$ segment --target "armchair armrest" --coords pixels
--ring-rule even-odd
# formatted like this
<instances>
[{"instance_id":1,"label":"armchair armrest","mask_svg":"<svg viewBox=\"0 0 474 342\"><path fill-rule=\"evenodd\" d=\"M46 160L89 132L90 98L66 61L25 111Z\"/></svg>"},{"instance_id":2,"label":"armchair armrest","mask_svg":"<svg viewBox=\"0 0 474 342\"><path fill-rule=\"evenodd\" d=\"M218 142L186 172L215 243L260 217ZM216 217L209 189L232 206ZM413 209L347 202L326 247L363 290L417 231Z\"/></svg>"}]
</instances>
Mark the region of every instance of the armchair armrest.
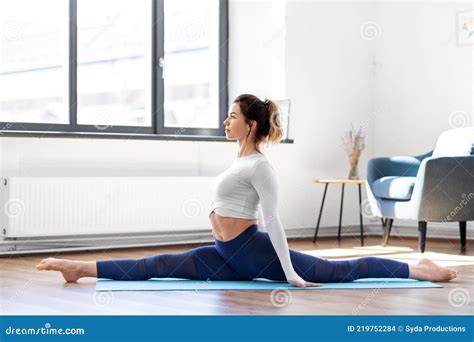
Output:
<instances>
[{"instance_id":1,"label":"armchair armrest","mask_svg":"<svg viewBox=\"0 0 474 342\"><path fill-rule=\"evenodd\" d=\"M428 152L417 156L413 156L422 162L421 161L428 157L431 157L433 153L433 150L432 150Z\"/></svg>"},{"instance_id":2,"label":"armchair armrest","mask_svg":"<svg viewBox=\"0 0 474 342\"><path fill-rule=\"evenodd\" d=\"M446 222L453 221L469 221L474 219L474 155L469 156L449 157L429 157L424 159L421 163L418 172L412 198L420 202L419 220L442 221Z\"/></svg>"},{"instance_id":3,"label":"armchair armrest","mask_svg":"<svg viewBox=\"0 0 474 342\"><path fill-rule=\"evenodd\" d=\"M420 156L410 157L412 156L401 156L389 157L375 158L368 161L367 176L367 184L372 187L373 182L380 178L388 176L403 176L412 177L416 176L421 162L421 157L432 154L430 152Z\"/></svg>"}]
</instances>

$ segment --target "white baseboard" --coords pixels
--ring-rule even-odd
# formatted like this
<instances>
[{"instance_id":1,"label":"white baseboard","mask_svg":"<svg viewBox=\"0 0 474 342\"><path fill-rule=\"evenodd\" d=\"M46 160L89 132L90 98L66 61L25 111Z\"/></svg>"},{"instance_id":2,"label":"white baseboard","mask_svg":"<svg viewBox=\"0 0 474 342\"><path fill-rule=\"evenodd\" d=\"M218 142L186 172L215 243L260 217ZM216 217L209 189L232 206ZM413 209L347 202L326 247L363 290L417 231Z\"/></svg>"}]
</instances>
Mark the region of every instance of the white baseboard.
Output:
<instances>
[{"instance_id":1,"label":"white baseboard","mask_svg":"<svg viewBox=\"0 0 474 342\"><path fill-rule=\"evenodd\" d=\"M427 239L432 238L459 239L460 237L459 227L450 223L448 226L433 222L433 223L428 222L427 233ZM418 238L418 227L416 226L405 224L401 225L393 224L390 236L409 237ZM381 223L379 224L370 224L364 225L364 236L378 236L382 237L383 233L383 229ZM287 237L310 237L314 236L315 228L307 228L303 229L295 229L287 230ZM318 237L337 237L338 226L332 226L330 227L320 227L318 234ZM341 236L347 235L356 237L360 237L360 229L359 225L341 227ZM467 238L469 238L470 232L474 230L468 224L467 231ZM295 231L294 236L290 233Z\"/></svg>"},{"instance_id":2,"label":"white baseboard","mask_svg":"<svg viewBox=\"0 0 474 342\"><path fill-rule=\"evenodd\" d=\"M93 236L50 238L46 239L8 239L0 240L0 255L42 253L95 250L138 247L191 244L209 244L215 242L212 233L208 230L174 232L170 231L153 234L126 234L110 236ZM447 226L442 224L428 223L427 238L459 239L459 228L451 223ZM418 230L416 226L393 224L391 236L418 238ZM308 228L294 228L286 230L286 234L289 239L300 238L313 238L316 227ZM365 224L364 229L364 236L377 236L382 237L383 232L381 224ZM337 237L338 226L320 227L317 237ZM358 225L343 226L340 235L360 237L360 229ZM467 230L468 240L472 229L468 226Z\"/></svg>"}]
</instances>

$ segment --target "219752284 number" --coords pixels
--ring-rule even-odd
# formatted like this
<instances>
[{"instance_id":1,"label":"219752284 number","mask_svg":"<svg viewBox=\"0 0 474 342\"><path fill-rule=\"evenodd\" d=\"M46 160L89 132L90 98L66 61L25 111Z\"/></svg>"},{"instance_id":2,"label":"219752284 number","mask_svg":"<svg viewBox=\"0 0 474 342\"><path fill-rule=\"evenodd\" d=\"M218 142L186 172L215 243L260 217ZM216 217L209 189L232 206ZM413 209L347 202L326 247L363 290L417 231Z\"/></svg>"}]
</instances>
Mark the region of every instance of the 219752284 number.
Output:
<instances>
[{"instance_id":1,"label":"219752284 number","mask_svg":"<svg viewBox=\"0 0 474 342\"><path fill-rule=\"evenodd\" d=\"M347 327L347 331L350 332L397 332L397 327L394 325L348 325Z\"/></svg>"}]
</instances>

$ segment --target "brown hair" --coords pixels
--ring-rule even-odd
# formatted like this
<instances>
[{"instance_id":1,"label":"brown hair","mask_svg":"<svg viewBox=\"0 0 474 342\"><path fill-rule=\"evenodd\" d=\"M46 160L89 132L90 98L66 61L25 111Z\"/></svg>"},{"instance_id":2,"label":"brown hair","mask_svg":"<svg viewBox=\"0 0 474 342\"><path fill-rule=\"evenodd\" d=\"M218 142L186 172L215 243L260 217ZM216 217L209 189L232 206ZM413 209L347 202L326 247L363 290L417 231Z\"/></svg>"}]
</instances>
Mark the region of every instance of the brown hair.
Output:
<instances>
[{"instance_id":1,"label":"brown hair","mask_svg":"<svg viewBox=\"0 0 474 342\"><path fill-rule=\"evenodd\" d=\"M249 94L242 94L236 98L233 102L239 104L241 111L245 118L246 123L251 125L251 120L257 121L257 128L255 133L256 145L256 149L258 150L257 146L264 141L270 142L273 144L278 144L283 136L283 131L281 125L280 112L276 103L268 98L262 101L256 96Z\"/></svg>"}]
</instances>

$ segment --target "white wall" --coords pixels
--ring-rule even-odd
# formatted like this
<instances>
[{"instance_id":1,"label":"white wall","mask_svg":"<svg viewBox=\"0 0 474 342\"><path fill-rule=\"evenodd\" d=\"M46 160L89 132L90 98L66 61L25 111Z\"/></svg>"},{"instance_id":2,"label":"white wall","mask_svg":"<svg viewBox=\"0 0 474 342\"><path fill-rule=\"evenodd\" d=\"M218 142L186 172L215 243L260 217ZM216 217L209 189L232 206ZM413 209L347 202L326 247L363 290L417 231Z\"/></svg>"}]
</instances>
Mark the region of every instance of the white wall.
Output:
<instances>
[{"instance_id":1,"label":"white wall","mask_svg":"<svg viewBox=\"0 0 474 342\"><path fill-rule=\"evenodd\" d=\"M373 45L360 37L359 26L373 16L374 6L368 2L364 4L308 1L289 1L287 11L287 43L286 56L288 97L292 100L291 132L295 138L295 144L291 148L280 168L286 180L288 203L293 203L293 208L287 212L292 224L306 227L315 225L323 190L323 185L312 184L312 180L318 178L347 178L349 171L349 161L342 147L340 138L351 125L363 125L368 132L367 150L363 154L360 163L361 177L365 174L364 166L373 144L369 118L373 107L372 91L374 82L371 67L373 55ZM333 226L338 225L340 193L340 186L329 186L321 226ZM343 224L358 224L358 195L355 186L346 186Z\"/></svg>"},{"instance_id":2,"label":"white wall","mask_svg":"<svg viewBox=\"0 0 474 342\"><path fill-rule=\"evenodd\" d=\"M376 46L375 57L376 64L375 91L375 104L377 111L374 127L374 139L380 143L375 145L374 153L378 155L392 155L397 154L408 155L421 154L432 150L440 133L451 128L462 125L474 125L472 64L473 60L473 47L457 45L456 25L457 13L474 7L472 2L432 2L408 3L404 2L380 3L376 5L376 20L381 30L379 37L374 41Z\"/></svg>"},{"instance_id":3,"label":"white wall","mask_svg":"<svg viewBox=\"0 0 474 342\"><path fill-rule=\"evenodd\" d=\"M316 223L323 187L312 183L314 178L347 177L349 165L339 138L352 124L364 126L367 132L367 147L362 157L360 171L364 177L366 160L376 155L411 154L425 151L433 145L438 134L449 127L447 119L452 111L460 109L472 115L472 48L456 47L454 37L456 10L468 8L468 4L440 5L398 3L386 4L342 2L297 1L279 2L230 0L229 100L240 93L247 92L263 97L280 98L288 97L292 100L291 135L296 143L272 146L264 150L277 171L280 182L282 222L286 228L313 227ZM236 143L220 142L181 142L126 140L0 137L0 176L21 175L180 175L213 176L224 170L236 155ZM321 226L335 226L338 222L340 187L330 187ZM353 187L346 190L343 224L358 225L357 193ZM373 20L382 27L382 34L373 40L365 39L360 27ZM210 229L210 225L196 225L195 229Z\"/></svg>"},{"instance_id":4,"label":"white wall","mask_svg":"<svg viewBox=\"0 0 474 342\"><path fill-rule=\"evenodd\" d=\"M375 156L413 155L421 154L432 150L440 133L451 128L474 125L474 108L473 47L457 45L457 13L474 8L472 2L411 2L377 3L374 15L381 32L374 41L376 47L375 54L375 117L373 129L375 143L373 152ZM442 227L457 229L457 223L429 223L428 231ZM398 225L417 225L410 221L398 221ZM468 229L474 229L474 222L468 222Z\"/></svg>"}]
</instances>

